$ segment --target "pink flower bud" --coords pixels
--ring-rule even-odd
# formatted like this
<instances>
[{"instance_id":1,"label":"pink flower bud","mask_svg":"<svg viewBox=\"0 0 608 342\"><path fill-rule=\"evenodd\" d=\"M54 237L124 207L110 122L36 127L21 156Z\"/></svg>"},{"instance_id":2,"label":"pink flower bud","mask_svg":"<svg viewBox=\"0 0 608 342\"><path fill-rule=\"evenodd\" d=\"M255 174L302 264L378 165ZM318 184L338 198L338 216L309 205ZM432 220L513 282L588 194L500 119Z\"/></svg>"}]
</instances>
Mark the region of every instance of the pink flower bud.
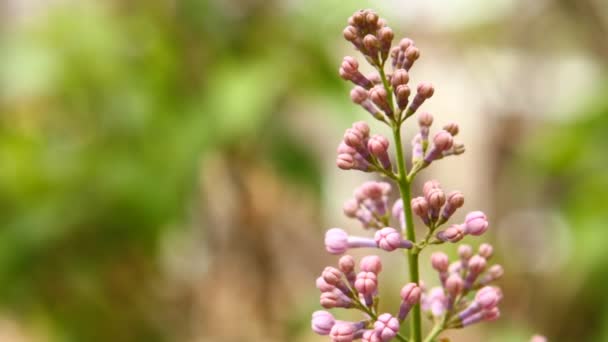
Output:
<instances>
[{"instance_id":1,"label":"pink flower bud","mask_svg":"<svg viewBox=\"0 0 608 342\"><path fill-rule=\"evenodd\" d=\"M434 118L433 118L432 114L431 114L427 112L422 112L418 117L418 123L420 127L429 127L432 125L433 121Z\"/></svg>"},{"instance_id":2,"label":"pink flower bud","mask_svg":"<svg viewBox=\"0 0 608 342\"><path fill-rule=\"evenodd\" d=\"M447 220L453 215L456 210L464 205L464 196L461 192L457 191L452 191L454 192L449 193L446 200L446 205L443 210L441 215L443 220Z\"/></svg>"},{"instance_id":3,"label":"pink flower bud","mask_svg":"<svg viewBox=\"0 0 608 342\"><path fill-rule=\"evenodd\" d=\"M405 58L405 60L403 64L404 69L408 70L412 67L414 63L420 56L420 52L418 48L414 46L411 46L406 49L404 54ZM431 95L432 97L432 92Z\"/></svg>"},{"instance_id":4,"label":"pink flower bud","mask_svg":"<svg viewBox=\"0 0 608 342\"><path fill-rule=\"evenodd\" d=\"M356 86L351 90L350 95L352 101L357 104L361 104L366 100L367 100L369 96L367 90L360 86Z\"/></svg>"},{"instance_id":5,"label":"pink flower bud","mask_svg":"<svg viewBox=\"0 0 608 342\"><path fill-rule=\"evenodd\" d=\"M449 133L453 136L456 136L459 132L459 128L458 124L454 123L447 123L443 128L443 130L447 131Z\"/></svg>"},{"instance_id":6,"label":"pink flower bud","mask_svg":"<svg viewBox=\"0 0 608 342\"><path fill-rule=\"evenodd\" d=\"M452 147L453 143L453 138L451 134L446 131L442 130L440 130L440 131L436 133L433 139L433 143L435 148L440 151L444 151L447 150Z\"/></svg>"},{"instance_id":7,"label":"pink flower bud","mask_svg":"<svg viewBox=\"0 0 608 342\"><path fill-rule=\"evenodd\" d=\"M483 234L488 228L488 222L486 216L483 212L479 211L474 211L466 215L465 220L465 233L473 235L478 236Z\"/></svg>"},{"instance_id":8,"label":"pink flower bud","mask_svg":"<svg viewBox=\"0 0 608 342\"><path fill-rule=\"evenodd\" d=\"M345 131L345 132L343 140L345 143L347 145L354 148L358 151L361 146L363 146L363 143L364 137L360 131L350 128Z\"/></svg>"},{"instance_id":9,"label":"pink flower bud","mask_svg":"<svg viewBox=\"0 0 608 342\"><path fill-rule=\"evenodd\" d=\"M339 270L333 267L326 267L322 273L322 276L326 283L330 284L331 285L336 286L341 282L342 276L342 272Z\"/></svg>"},{"instance_id":10,"label":"pink flower bud","mask_svg":"<svg viewBox=\"0 0 608 342\"><path fill-rule=\"evenodd\" d=\"M355 58L354 58L350 56L345 56L341 65L342 69L346 72L350 74L352 74L358 71L359 65Z\"/></svg>"},{"instance_id":11,"label":"pink flower bud","mask_svg":"<svg viewBox=\"0 0 608 342\"><path fill-rule=\"evenodd\" d=\"M320 311L315 311L312 315L311 325L314 332L320 335L329 335L330 332L335 323L335 320L332 314L326 311Z\"/></svg>"},{"instance_id":12,"label":"pink flower bud","mask_svg":"<svg viewBox=\"0 0 608 342\"><path fill-rule=\"evenodd\" d=\"M376 61L378 52L380 45L378 40L374 35L368 34L363 39L363 44L365 48L365 54L369 56Z\"/></svg>"},{"instance_id":13,"label":"pink flower bud","mask_svg":"<svg viewBox=\"0 0 608 342\"><path fill-rule=\"evenodd\" d=\"M399 108L403 110L407 107L409 101L409 97L411 93L409 86L402 84L403 85L398 85L395 89L396 102L397 102Z\"/></svg>"},{"instance_id":14,"label":"pink flower bud","mask_svg":"<svg viewBox=\"0 0 608 342\"><path fill-rule=\"evenodd\" d=\"M403 321L407 316L412 307L417 304L420 300L422 292L421 288L415 283L408 283L401 289L400 296L402 300L399 311L398 316L399 321Z\"/></svg>"},{"instance_id":15,"label":"pink flower bud","mask_svg":"<svg viewBox=\"0 0 608 342\"><path fill-rule=\"evenodd\" d=\"M374 238L378 247L387 251L392 251L398 248L404 248L408 249L413 246L411 242L403 239L402 235L398 231L393 228L386 227L378 231L377 231Z\"/></svg>"},{"instance_id":16,"label":"pink flower bud","mask_svg":"<svg viewBox=\"0 0 608 342\"><path fill-rule=\"evenodd\" d=\"M352 301L347 297L338 289L334 289L333 291L323 292L320 297L320 304L323 308L327 309L336 308L347 308L352 306Z\"/></svg>"},{"instance_id":17,"label":"pink flower bud","mask_svg":"<svg viewBox=\"0 0 608 342\"><path fill-rule=\"evenodd\" d=\"M369 137L370 129L369 125L366 122L362 121L357 121L352 124L352 129L356 130L357 131L361 134L363 138Z\"/></svg>"},{"instance_id":18,"label":"pink flower bud","mask_svg":"<svg viewBox=\"0 0 608 342\"><path fill-rule=\"evenodd\" d=\"M458 254L460 258L464 260L468 260L472 257L473 253L472 247L470 245L462 244L464 245L460 245L458 249Z\"/></svg>"},{"instance_id":19,"label":"pink flower bud","mask_svg":"<svg viewBox=\"0 0 608 342\"><path fill-rule=\"evenodd\" d=\"M347 232L341 229L337 228L332 228L327 231L325 236L325 240L326 250L331 254L341 254L345 252L348 248L348 236Z\"/></svg>"},{"instance_id":20,"label":"pink flower bud","mask_svg":"<svg viewBox=\"0 0 608 342\"><path fill-rule=\"evenodd\" d=\"M487 263L486 259L482 257L479 255L475 255L469 260L468 265L469 269L471 273L475 274L479 274L483 272L485 270Z\"/></svg>"},{"instance_id":21,"label":"pink flower bud","mask_svg":"<svg viewBox=\"0 0 608 342\"><path fill-rule=\"evenodd\" d=\"M483 310L489 310L497 306L500 300L499 295L495 288L489 286L485 286L477 292L476 297L475 295L475 300L478 304Z\"/></svg>"},{"instance_id":22,"label":"pink flower bud","mask_svg":"<svg viewBox=\"0 0 608 342\"><path fill-rule=\"evenodd\" d=\"M408 38L402 38L399 43L399 47L402 51L406 51L408 47L412 46L414 45L414 41L412 39Z\"/></svg>"},{"instance_id":23,"label":"pink flower bud","mask_svg":"<svg viewBox=\"0 0 608 342\"><path fill-rule=\"evenodd\" d=\"M365 330L362 336L362 342L382 342L382 341L378 335L375 330Z\"/></svg>"},{"instance_id":24,"label":"pink flower bud","mask_svg":"<svg viewBox=\"0 0 608 342\"><path fill-rule=\"evenodd\" d=\"M350 154L342 153L338 155L336 160L336 164L340 169L345 170L350 170L354 168L355 166L355 162L354 157Z\"/></svg>"},{"instance_id":25,"label":"pink flower bud","mask_svg":"<svg viewBox=\"0 0 608 342\"><path fill-rule=\"evenodd\" d=\"M332 342L352 342L354 339L356 331L356 326L349 322L337 322L332 328L329 334Z\"/></svg>"},{"instance_id":26,"label":"pink flower bud","mask_svg":"<svg viewBox=\"0 0 608 342\"><path fill-rule=\"evenodd\" d=\"M428 99L434 94L434 90L433 86L429 83L424 82L419 84L417 88L417 92L408 109L407 110L407 116L414 114L419 107ZM413 56L417 49L414 47L407 50L412 49ZM405 63L409 63L409 57ZM406 70L409 68L405 68Z\"/></svg>"},{"instance_id":27,"label":"pink flower bud","mask_svg":"<svg viewBox=\"0 0 608 342\"><path fill-rule=\"evenodd\" d=\"M423 193L425 197L428 196L428 195L432 189L441 188L440 183L436 180L430 180L426 182L425 182L423 186Z\"/></svg>"},{"instance_id":28,"label":"pink flower bud","mask_svg":"<svg viewBox=\"0 0 608 342\"><path fill-rule=\"evenodd\" d=\"M425 196L429 206L436 215L438 212L445 203L446 202L446 198L444 193L440 188L436 188L431 190L430 190L426 196Z\"/></svg>"},{"instance_id":29,"label":"pink flower bud","mask_svg":"<svg viewBox=\"0 0 608 342\"><path fill-rule=\"evenodd\" d=\"M373 155L379 160L381 165L387 170L391 168L390 158L388 154L389 142L387 138L383 136L379 135L375 135L369 139L368 144L368 148L369 152Z\"/></svg>"},{"instance_id":30,"label":"pink flower bud","mask_svg":"<svg viewBox=\"0 0 608 342\"><path fill-rule=\"evenodd\" d=\"M417 197L412 199L411 204L412 209L413 213L421 218L426 225L430 225L429 216L429 206L427 200L423 197Z\"/></svg>"},{"instance_id":31,"label":"pink flower bud","mask_svg":"<svg viewBox=\"0 0 608 342\"><path fill-rule=\"evenodd\" d=\"M431 262L432 266L436 271L441 272L447 272L449 263L448 257L445 253L441 252L434 252L431 256Z\"/></svg>"},{"instance_id":32,"label":"pink flower bud","mask_svg":"<svg viewBox=\"0 0 608 342\"><path fill-rule=\"evenodd\" d=\"M370 98L374 104L384 111L388 115L392 115L392 111L388 102L388 94L384 86L380 85L375 85L370 91Z\"/></svg>"},{"instance_id":33,"label":"pink flower bud","mask_svg":"<svg viewBox=\"0 0 608 342\"><path fill-rule=\"evenodd\" d=\"M402 288L400 292L400 296L403 302L404 302L411 306L417 304L420 299L421 293L421 288L415 283L408 283Z\"/></svg>"},{"instance_id":34,"label":"pink flower bud","mask_svg":"<svg viewBox=\"0 0 608 342\"><path fill-rule=\"evenodd\" d=\"M355 218L359 209L359 205L358 201L354 199L349 199L351 200L346 201L343 206L343 211L346 216L351 218Z\"/></svg>"},{"instance_id":35,"label":"pink flower bud","mask_svg":"<svg viewBox=\"0 0 608 342\"><path fill-rule=\"evenodd\" d=\"M409 81L409 75L407 71L403 69L399 69L394 72L394 73L391 79L391 83L394 89L395 89L400 85L404 85L408 83Z\"/></svg>"},{"instance_id":36,"label":"pink flower bud","mask_svg":"<svg viewBox=\"0 0 608 342\"><path fill-rule=\"evenodd\" d=\"M347 26L343 31L343 35L346 40L352 42L356 40L357 38L357 30L355 27L351 26Z\"/></svg>"},{"instance_id":37,"label":"pink flower bud","mask_svg":"<svg viewBox=\"0 0 608 342\"><path fill-rule=\"evenodd\" d=\"M354 271L355 265L355 261L353 257L349 255L345 255L340 258L338 263L340 271L345 274L349 273Z\"/></svg>"},{"instance_id":38,"label":"pink flower bud","mask_svg":"<svg viewBox=\"0 0 608 342\"><path fill-rule=\"evenodd\" d=\"M335 288L335 286L327 283L322 276L316 279L316 287L322 292L330 292L334 290Z\"/></svg>"},{"instance_id":39,"label":"pink flower bud","mask_svg":"<svg viewBox=\"0 0 608 342\"><path fill-rule=\"evenodd\" d=\"M464 287L464 282L460 275L456 274L451 274L447 279L445 283L445 287L446 291L450 296L452 299L456 297L463 291Z\"/></svg>"},{"instance_id":40,"label":"pink flower bud","mask_svg":"<svg viewBox=\"0 0 608 342\"><path fill-rule=\"evenodd\" d=\"M381 258L375 255L370 255L362 258L360 262L360 269L365 272L371 272L377 274L381 273L382 268Z\"/></svg>"},{"instance_id":41,"label":"pink flower bud","mask_svg":"<svg viewBox=\"0 0 608 342\"><path fill-rule=\"evenodd\" d=\"M504 270L502 266L497 264L490 267L490 268L488 271L493 280L496 280L500 278L504 275Z\"/></svg>"},{"instance_id":42,"label":"pink flower bud","mask_svg":"<svg viewBox=\"0 0 608 342\"><path fill-rule=\"evenodd\" d=\"M491 258L493 254L493 248L490 244L486 243L484 243L479 246L479 255L487 260Z\"/></svg>"},{"instance_id":43,"label":"pink flower bud","mask_svg":"<svg viewBox=\"0 0 608 342\"><path fill-rule=\"evenodd\" d=\"M355 286L357 290L362 294L372 294L376 291L377 287L377 277L375 273L371 272L366 272L364 271L357 274L357 278L355 282Z\"/></svg>"},{"instance_id":44,"label":"pink flower bud","mask_svg":"<svg viewBox=\"0 0 608 342\"><path fill-rule=\"evenodd\" d=\"M461 240L464 236L464 229L462 225L453 225L443 231L438 232L436 235L437 238L442 241L457 242Z\"/></svg>"},{"instance_id":45,"label":"pink flower bud","mask_svg":"<svg viewBox=\"0 0 608 342\"><path fill-rule=\"evenodd\" d=\"M395 337L399 331L399 321L390 314L386 313L379 316L374 324L374 330L379 336L382 342L389 341Z\"/></svg>"}]
</instances>

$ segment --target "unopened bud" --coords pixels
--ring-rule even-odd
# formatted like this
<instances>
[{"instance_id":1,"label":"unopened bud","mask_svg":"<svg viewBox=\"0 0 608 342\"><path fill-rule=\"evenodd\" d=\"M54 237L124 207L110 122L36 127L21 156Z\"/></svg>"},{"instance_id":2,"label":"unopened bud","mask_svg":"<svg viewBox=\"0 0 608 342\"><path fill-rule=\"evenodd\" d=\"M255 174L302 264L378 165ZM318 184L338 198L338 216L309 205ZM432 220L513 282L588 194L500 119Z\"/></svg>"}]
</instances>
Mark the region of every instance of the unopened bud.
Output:
<instances>
[{"instance_id":1,"label":"unopened bud","mask_svg":"<svg viewBox=\"0 0 608 342\"><path fill-rule=\"evenodd\" d=\"M407 106L409 101L409 97L411 92L409 86L403 84L398 86L397 87L395 91L395 92L397 103L400 109L404 110Z\"/></svg>"},{"instance_id":2,"label":"unopened bud","mask_svg":"<svg viewBox=\"0 0 608 342\"><path fill-rule=\"evenodd\" d=\"M388 102L388 94L385 88L381 84L373 87L370 91L370 97L373 103L384 111L388 116L392 115L392 111Z\"/></svg>"},{"instance_id":3,"label":"unopened bud","mask_svg":"<svg viewBox=\"0 0 608 342\"><path fill-rule=\"evenodd\" d=\"M380 257L379 257L375 255L370 255L362 258L360 262L360 269L365 272L371 272L376 274L376 275L380 273L382 270L382 263Z\"/></svg>"},{"instance_id":4,"label":"unopened bud","mask_svg":"<svg viewBox=\"0 0 608 342\"><path fill-rule=\"evenodd\" d=\"M397 69L392 76L391 81L392 86L396 89L399 85L403 85L408 83L409 81L409 75L407 71L403 69Z\"/></svg>"},{"instance_id":5,"label":"unopened bud","mask_svg":"<svg viewBox=\"0 0 608 342\"><path fill-rule=\"evenodd\" d=\"M448 132L453 136L456 136L459 132L459 128L458 124L454 123L447 123L442 129Z\"/></svg>"},{"instance_id":6,"label":"unopened bud","mask_svg":"<svg viewBox=\"0 0 608 342\"><path fill-rule=\"evenodd\" d=\"M486 243L484 243L479 246L479 250L478 251L479 255L488 260L489 259L492 257L493 253L493 248L490 244Z\"/></svg>"}]
</instances>

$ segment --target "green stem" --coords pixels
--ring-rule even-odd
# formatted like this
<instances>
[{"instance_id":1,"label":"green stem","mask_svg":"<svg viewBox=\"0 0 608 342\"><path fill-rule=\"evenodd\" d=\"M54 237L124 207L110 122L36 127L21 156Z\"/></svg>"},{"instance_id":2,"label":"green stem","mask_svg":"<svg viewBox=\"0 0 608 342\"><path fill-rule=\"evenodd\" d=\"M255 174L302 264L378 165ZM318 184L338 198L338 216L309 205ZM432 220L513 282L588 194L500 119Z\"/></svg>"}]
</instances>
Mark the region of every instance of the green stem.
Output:
<instances>
[{"instance_id":1,"label":"green stem","mask_svg":"<svg viewBox=\"0 0 608 342\"><path fill-rule=\"evenodd\" d=\"M413 216L411 208L411 193L410 184L407 177L407 171L405 163L401 138L400 126L393 127L393 133L396 151L399 176L398 181L399 188L403 202L403 207L405 218L406 234L406 238L414 243L416 242L413 220ZM412 317L411 322L411 334L413 342L419 342L422 340L421 333L421 317L420 304L414 306L411 312ZM408 260L410 277L410 281L419 284L418 249L415 247L408 251Z\"/></svg>"}]
</instances>

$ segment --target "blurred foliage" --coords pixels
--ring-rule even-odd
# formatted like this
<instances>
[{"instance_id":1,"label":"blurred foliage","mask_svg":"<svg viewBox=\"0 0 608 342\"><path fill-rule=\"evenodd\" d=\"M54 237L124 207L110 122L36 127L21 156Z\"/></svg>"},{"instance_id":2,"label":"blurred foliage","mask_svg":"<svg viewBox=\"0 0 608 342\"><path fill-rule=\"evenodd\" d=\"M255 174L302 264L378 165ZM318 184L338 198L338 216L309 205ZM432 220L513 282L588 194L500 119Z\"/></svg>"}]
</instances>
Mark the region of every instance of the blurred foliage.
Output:
<instances>
[{"instance_id":1,"label":"blurred foliage","mask_svg":"<svg viewBox=\"0 0 608 342\"><path fill-rule=\"evenodd\" d=\"M284 121L279 115L288 97L301 91L328 94L343 89L336 77L324 41L317 38L314 27L307 26L305 35L299 25L306 25L306 15L290 26L291 17L283 16L272 2L248 2L241 5L252 7L240 13L224 6L240 6L239 2L180 1L170 5L165 1L136 1L108 3L88 1L50 10L44 17L18 27L6 27L0 38L0 220L0 301L4 308L61 341L152 341L170 338L168 328L158 322L162 287L158 258L159 240L165 230L178 226L188 219L187 205L196 194L197 175L208 151L221 151L265 159L284 176L318 192L321 181L316 157L284 129Z\"/></svg>"}]
</instances>

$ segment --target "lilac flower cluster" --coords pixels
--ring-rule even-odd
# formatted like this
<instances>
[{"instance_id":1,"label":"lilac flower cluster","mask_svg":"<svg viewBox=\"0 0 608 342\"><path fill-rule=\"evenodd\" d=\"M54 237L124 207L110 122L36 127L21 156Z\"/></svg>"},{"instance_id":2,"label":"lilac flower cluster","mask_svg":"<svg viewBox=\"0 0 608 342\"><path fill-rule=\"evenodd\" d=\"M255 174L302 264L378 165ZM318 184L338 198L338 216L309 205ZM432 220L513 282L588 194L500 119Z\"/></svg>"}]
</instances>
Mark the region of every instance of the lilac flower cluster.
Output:
<instances>
[{"instance_id":1,"label":"lilac flower cluster","mask_svg":"<svg viewBox=\"0 0 608 342\"><path fill-rule=\"evenodd\" d=\"M374 248L389 252L402 249L407 256L410 280L401 290L399 311L394 314L379 311L378 280L383 267L379 256L369 255L361 258L357 273L354 258L348 255L341 256L337 267L326 267L315 283L320 292L320 305L326 309L347 309L360 311L363 316L359 322L337 320L329 311L318 311L312 314L312 330L318 334L329 336L333 342L348 342L358 339L365 341L388 341L392 340L422 342L422 313L435 324L423 342L433 342L444 330L461 328L483 321L493 321L501 315L498 306L503 297L502 290L491 284L505 273L500 265L488 266L494 250L489 244L481 244L475 255L471 246L461 245L458 249L459 259L450 263L447 255L441 252L432 253L431 265L438 272L440 285L427 291L419 277L419 255L429 246L457 242L468 236L480 236L489 229L487 216L481 211L468 212L463 222L443 227L464 204L464 195L458 191L444 192L438 181L433 180L425 182L420 196L412 197L412 185L417 174L433 163L446 157L464 154L464 146L454 140L460 129L456 123L448 123L431 136L431 127L434 121L433 115L424 111L417 115L418 131L411 140L411 160L406 164L402 141L402 126L435 92L433 85L426 82L418 83L414 97L410 98L410 70L421 54L412 39L405 38L392 48L393 33L384 20L371 10L362 10L354 13L349 19L343 35L376 71L366 76L359 71L359 63L354 57L346 56L339 69L340 77L355 84L350 94L352 101L390 128L395 152L392 158L389 151L390 143L386 136L371 133L370 127L364 122L356 122L346 130L337 150L336 164L340 169L373 172L398 186L400 198L390 204L391 183L382 181L369 181L355 189L353 198L347 200L343 207L344 214L359 221L364 229L373 231L373 236L352 235L340 228L330 228L325 235L325 248L332 255L342 255L352 248ZM413 217L417 215L426 228L426 236L417 240ZM409 339L400 333L407 318L409 322Z\"/></svg>"},{"instance_id":2,"label":"lilac flower cluster","mask_svg":"<svg viewBox=\"0 0 608 342\"><path fill-rule=\"evenodd\" d=\"M380 342L389 341L395 338L404 339L399 333L400 326L412 308L419 302L421 295L421 290L416 283L408 283L402 289L400 294L402 299L399 311L396 316L387 313L377 314L379 301L378 276L382 269L381 259L375 255L364 256L360 261L358 274L355 270L355 259L349 255L344 255L339 259L338 268L332 267L326 267L316 282L317 288L321 291L320 302L325 309L338 308L353 308L362 311L365 315L364 319L356 322L340 321L336 320L332 314L326 311L315 311L312 316L312 330L321 335L329 335L334 342L347 342L356 339L372 342Z\"/></svg>"}]
</instances>

